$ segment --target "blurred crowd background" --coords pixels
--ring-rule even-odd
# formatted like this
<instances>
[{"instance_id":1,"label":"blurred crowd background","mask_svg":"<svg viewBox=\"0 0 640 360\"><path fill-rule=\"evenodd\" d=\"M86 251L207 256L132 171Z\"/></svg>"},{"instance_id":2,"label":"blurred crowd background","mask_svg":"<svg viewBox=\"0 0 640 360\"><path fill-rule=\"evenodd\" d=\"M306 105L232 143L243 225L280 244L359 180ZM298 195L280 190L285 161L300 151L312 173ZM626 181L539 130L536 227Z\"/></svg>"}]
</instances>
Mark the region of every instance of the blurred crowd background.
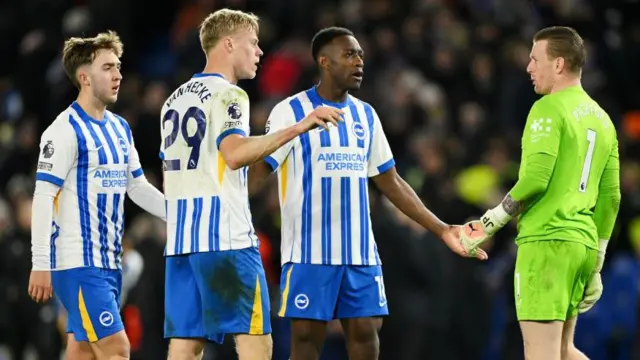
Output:
<instances>
[{"instance_id":1,"label":"blurred crowd background","mask_svg":"<svg viewBox=\"0 0 640 360\"><path fill-rule=\"evenodd\" d=\"M105 29L117 30L124 42L123 79L118 104L111 109L129 120L148 180L160 188L159 110L173 88L201 70L205 60L198 43L197 26L206 15L224 6L251 11L261 16L260 43L265 52L257 79L240 83L252 100L252 133L263 133L266 119L275 102L315 84L316 74L309 43L316 30L338 24L353 29L366 52L363 88L355 95L373 104L380 116L400 172L433 211L449 223L461 223L497 204L516 180L520 153L520 138L529 108L537 98L525 70L533 33L546 25L573 25L585 39L589 56L583 75L583 86L609 113L618 130L621 156L622 205L603 274L605 290L599 304L579 319L576 342L593 360L640 358L637 351L640 266L640 42L639 1L629 0L323 0L158 0L154 2L126 0L4 0L0 5L0 359L57 359L64 346L64 311L53 301L41 306L29 300L26 292L30 267L30 229L31 201L40 133L76 97L76 91L63 72L60 53L63 41L70 36L92 36ZM381 332L381 359L405 360L522 359L522 343L513 305L514 227L501 231L489 248L490 260L484 263L457 257L431 235L379 198L372 186L372 221L383 263L390 313ZM129 202L126 216L123 318L132 346L132 359L165 359L166 344L163 339L164 226ZM279 307L279 215L277 190L274 178L251 202L254 221L260 234L262 258L269 277L273 310ZM274 360L288 359L288 323L273 317ZM346 360L340 325L333 322L323 359ZM204 359L235 359L232 339L221 346L210 345Z\"/></svg>"}]
</instances>

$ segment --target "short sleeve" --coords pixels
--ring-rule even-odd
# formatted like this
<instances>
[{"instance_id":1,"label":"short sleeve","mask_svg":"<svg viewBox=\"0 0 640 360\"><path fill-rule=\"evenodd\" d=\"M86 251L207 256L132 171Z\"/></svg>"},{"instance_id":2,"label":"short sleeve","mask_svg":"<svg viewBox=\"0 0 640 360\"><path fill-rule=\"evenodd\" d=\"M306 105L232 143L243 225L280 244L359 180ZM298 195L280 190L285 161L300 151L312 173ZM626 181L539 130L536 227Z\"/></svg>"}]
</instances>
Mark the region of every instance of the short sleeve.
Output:
<instances>
[{"instance_id":1,"label":"short sleeve","mask_svg":"<svg viewBox=\"0 0 640 360\"><path fill-rule=\"evenodd\" d=\"M391 149L383 129L379 118L376 112L369 104L365 104L365 111L370 131L371 140L369 145L368 158L368 176L373 177L383 173L395 166L395 163Z\"/></svg>"},{"instance_id":2,"label":"short sleeve","mask_svg":"<svg viewBox=\"0 0 640 360\"><path fill-rule=\"evenodd\" d=\"M60 123L54 123L48 128L44 132L41 137L39 155L36 174L36 180L49 182L58 186L62 187L67 176L77 160L77 139L73 128Z\"/></svg>"},{"instance_id":3,"label":"short sleeve","mask_svg":"<svg viewBox=\"0 0 640 360\"><path fill-rule=\"evenodd\" d=\"M250 117L250 108L248 95L241 89L237 87L231 87L221 94L216 101L212 108L211 120L213 123L217 134L216 143L216 147L219 149L220 144L225 137L233 134L237 134L245 137L249 135Z\"/></svg>"},{"instance_id":4,"label":"short sleeve","mask_svg":"<svg viewBox=\"0 0 640 360\"><path fill-rule=\"evenodd\" d=\"M267 135L272 134L280 130L296 124L295 116L291 107L287 101L283 101L275 106L271 112L267 121L265 130ZM278 149L273 153L265 158L265 162L267 162L273 171L277 170L287 157L291 151L294 141L294 139Z\"/></svg>"},{"instance_id":5,"label":"short sleeve","mask_svg":"<svg viewBox=\"0 0 640 360\"><path fill-rule=\"evenodd\" d=\"M522 152L523 158L533 154L542 153L557 156L563 128L563 119L556 107L545 98L543 98L534 104L529 113L522 138Z\"/></svg>"}]
</instances>

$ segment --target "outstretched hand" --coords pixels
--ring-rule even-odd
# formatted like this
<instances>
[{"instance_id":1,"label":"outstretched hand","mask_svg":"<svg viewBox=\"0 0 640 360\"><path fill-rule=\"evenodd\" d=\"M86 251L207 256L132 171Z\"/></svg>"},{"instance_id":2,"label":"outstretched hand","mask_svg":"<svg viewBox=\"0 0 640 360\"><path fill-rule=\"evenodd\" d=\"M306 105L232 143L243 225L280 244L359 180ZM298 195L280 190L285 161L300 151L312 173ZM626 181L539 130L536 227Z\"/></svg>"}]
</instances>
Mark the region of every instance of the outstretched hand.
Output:
<instances>
[{"instance_id":1,"label":"outstretched hand","mask_svg":"<svg viewBox=\"0 0 640 360\"><path fill-rule=\"evenodd\" d=\"M343 121L342 116L343 112L342 110L327 106L320 106L316 108L300 122L303 127L303 132L311 130L317 127L321 127L325 129L325 130L329 130L330 124L337 127L339 122Z\"/></svg>"},{"instance_id":2,"label":"outstretched hand","mask_svg":"<svg viewBox=\"0 0 640 360\"><path fill-rule=\"evenodd\" d=\"M480 246L490 239L491 236L483 225L482 220L474 220L466 223L459 228L459 232L460 242L464 248L467 252L471 253L475 251L480 248Z\"/></svg>"},{"instance_id":3,"label":"outstretched hand","mask_svg":"<svg viewBox=\"0 0 640 360\"><path fill-rule=\"evenodd\" d=\"M484 250L480 248L475 248L471 250L467 250L464 245L460 237L461 231L461 226L455 225L456 226L451 226L446 230L442 233L442 239L447 246L454 252L459 255L465 257L474 257L480 260L488 260L488 255Z\"/></svg>"}]
</instances>

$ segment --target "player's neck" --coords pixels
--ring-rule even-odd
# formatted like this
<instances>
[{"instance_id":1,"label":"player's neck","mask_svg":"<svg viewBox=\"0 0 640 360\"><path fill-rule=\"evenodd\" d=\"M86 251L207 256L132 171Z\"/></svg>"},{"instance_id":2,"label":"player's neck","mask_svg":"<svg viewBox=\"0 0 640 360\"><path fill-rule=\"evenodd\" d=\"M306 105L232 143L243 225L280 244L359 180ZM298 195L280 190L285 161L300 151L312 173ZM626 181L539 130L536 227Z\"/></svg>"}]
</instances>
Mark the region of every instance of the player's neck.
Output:
<instances>
[{"instance_id":1,"label":"player's neck","mask_svg":"<svg viewBox=\"0 0 640 360\"><path fill-rule=\"evenodd\" d=\"M76 101L85 112L92 118L96 120L104 120L104 114L106 109L106 105L90 94L81 91L78 96Z\"/></svg>"},{"instance_id":2,"label":"player's neck","mask_svg":"<svg viewBox=\"0 0 640 360\"><path fill-rule=\"evenodd\" d=\"M579 86L581 87L581 83L580 78L564 78L557 81L556 82L552 88L550 93L553 93L561 91L566 89L570 87Z\"/></svg>"},{"instance_id":3,"label":"player's neck","mask_svg":"<svg viewBox=\"0 0 640 360\"><path fill-rule=\"evenodd\" d=\"M316 91L320 97L330 102L337 103L342 103L347 100L348 91L336 88L331 86L329 82L321 80L319 84L316 87Z\"/></svg>"},{"instance_id":4,"label":"player's neck","mask_svg":"<svg viewBox=\"0 0 640 360\"><path fill-rule=\"evenodd\" d=\"M222 75L224 78L226 80L232 84L237 84L238 80L235 76L235 72L233 71L233 67L230 62L226 61L219 61L211 60L207 59L207 62L202 72L206 74L212 74L214 73Z\"/></svg>"}]
</instances>

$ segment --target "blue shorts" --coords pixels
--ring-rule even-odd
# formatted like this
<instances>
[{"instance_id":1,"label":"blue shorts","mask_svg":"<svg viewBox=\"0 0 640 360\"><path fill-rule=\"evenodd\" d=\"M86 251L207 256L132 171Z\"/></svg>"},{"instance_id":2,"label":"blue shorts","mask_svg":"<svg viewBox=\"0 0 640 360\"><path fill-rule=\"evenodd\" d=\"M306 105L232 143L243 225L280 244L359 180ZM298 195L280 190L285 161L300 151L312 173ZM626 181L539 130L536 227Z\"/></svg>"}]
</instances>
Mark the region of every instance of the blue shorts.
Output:
<instances>
[{"instance_id":1,"label":"blue shorts","mask_svg":"<svg viewBox=\"0 0 640 360\"><path fill-rule=\"evenodd\" d=\"M278 314L280 317L310 319L328 321L335 319L370 317L388 315L388 311L381 266L322 265L310 264L287 263L282 267L281 287L282 303Z\"/></svg>"},{"instance_id":2,"label":"blue shorts","mask_svg":"<svg viewBox=\"0 0 640 360\"><path fill-rule=\"evenodd\" d=\"M55 294L67 312L67 333L73 333L75 340L94 342L116 333L124 329L120 313L120 298L122 282L122 274L120 270L89 267L82 267L64 270L52 271L52 283Z\"/></svg>"},{"instance_id":3,"label":"blue shorts","mask_svg":"<svg viewBox=\"0 0 640 360\"><path fill-rule=\"evenodd\" d=\"M225 334L244 334L259 335L271 333L270 302L265 274L258 249L253 247L237 250L204 252L166 257L165 296L165 319L164 330L165 338L202 338L222 344Z\"/></svg>"}]
</instances>

